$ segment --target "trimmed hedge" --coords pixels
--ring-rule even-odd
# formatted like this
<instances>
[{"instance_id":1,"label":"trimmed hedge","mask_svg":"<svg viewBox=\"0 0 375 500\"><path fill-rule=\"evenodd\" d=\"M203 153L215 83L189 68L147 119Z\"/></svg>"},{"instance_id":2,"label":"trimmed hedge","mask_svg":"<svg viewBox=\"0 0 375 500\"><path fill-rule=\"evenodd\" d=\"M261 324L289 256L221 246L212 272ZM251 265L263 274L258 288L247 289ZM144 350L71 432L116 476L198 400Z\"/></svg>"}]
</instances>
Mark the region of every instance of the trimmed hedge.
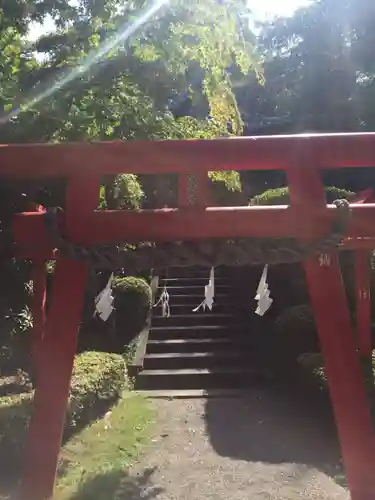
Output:
<instances>
[{"instance_id":1,"label":"trimmed hedge","mask_svg":"<svg viewBox=\"0 0 375 500\"><path fill-rule=\"evenodd\" d=\"M251 205L286 205L290 204L289 187L280 187L282 188L271 189L264 192L263 193L252 198L249 203ZM339 188L335 187L325 187L325 190L327 203L331 203L337 199L341 198L342 199L352 200L356 193Z\"/></svg>"},{"instance_id":2,"label":"trimmed hedge","mask_svg":"<svg viewBox=\"0 0 375 500\"><path fill-rule=\"evenodd\" d=\"M123 341L124 346L129 344L134 337L139 334L145 325L151 305L152 294L150 286L145 279L137 277L116 277L112 283L115 310L114 313L116 333Z\"/></svg>"},{"instance_id":3,"label":"trimmed hedge","mask_svg":"<svg viewBox=\"0 0 375 500\"><path fill-rule=\"evenodd\" d=\"M116 354L91 351L87 351L80 354L76 357L72 378L69 399L69 405L66 425L67 431L73 428L82 422L89 421L97 415L98 405L116 400L120 395L127 381L127 372L125 362L122 356Z\"/></svg>"},{"instance_id":4,"label":"trimmed hedge","mask_svg":"<svg viewBox=\"0 0 375 500\"><path fill-rule=\"evenodd\" d=\"M109 273L93 273L88 281L86 289L85 307L82 325L78 341L78 351L91 350L122 353L131 342L142 330L146 322L151 303L151 289L145 278L140 277L128 277L120 276L115 278L112 283L114 302L114 310L106 323L94 315L95 308L94 299L108 282Z\"/></svg>"},{"instance_id":5,"label":"trimmed hedge","mask_svg":"<svg viewBox=\"0 0 375 500\"><path fill-rule=\"evenodd\" d=\"M64 438L68 438L77 426L83 424L96 417L104 407L118 398L125 386L127 378L126 366L123 357L116 354L93 352L85 352L76 356L72 378L64 434ZM0 464L8 469L18 465L22 457L23 445L25 441L26 431L33 408L33 392L29 392L0 398Z\"/></svg>"}]
</instances>

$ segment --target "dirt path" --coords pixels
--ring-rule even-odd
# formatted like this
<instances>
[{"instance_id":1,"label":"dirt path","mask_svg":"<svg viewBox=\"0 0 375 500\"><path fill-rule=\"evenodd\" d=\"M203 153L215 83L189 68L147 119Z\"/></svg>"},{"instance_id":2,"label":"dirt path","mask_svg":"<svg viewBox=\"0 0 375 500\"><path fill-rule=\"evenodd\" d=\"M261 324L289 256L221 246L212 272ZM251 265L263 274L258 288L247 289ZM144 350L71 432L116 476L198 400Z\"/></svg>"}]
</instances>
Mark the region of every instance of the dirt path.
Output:
<instances>
[{"instance_id":1,"label":"dirt path","mask_svg":"<svg viewBox=\"0 0 375 500\"><path fill-rule=\"evenodd\" d=\"M142 456L140 462L130 470L127 483L134 486L128 489L123 485L126 500L152 499L163 500L243 500L301 500L306 499L323 500L348 500L349 494L331 478L339 472L338 451L331 422L323 426L321 415L316 415L301 401L292 400L274 389L263 389L238 399L156 400L159 424L156 435L151 445ZM135 481L139 486L134 489Z\"/></svg>"}]
</instances>

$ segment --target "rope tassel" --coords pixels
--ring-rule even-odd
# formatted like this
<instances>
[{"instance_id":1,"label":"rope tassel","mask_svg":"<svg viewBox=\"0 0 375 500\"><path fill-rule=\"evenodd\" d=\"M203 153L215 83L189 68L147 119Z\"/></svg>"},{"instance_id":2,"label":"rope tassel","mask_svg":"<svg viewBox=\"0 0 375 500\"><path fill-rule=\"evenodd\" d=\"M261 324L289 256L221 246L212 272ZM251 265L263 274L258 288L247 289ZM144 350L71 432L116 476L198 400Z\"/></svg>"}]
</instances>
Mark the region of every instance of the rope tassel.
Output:
<instances>
[{"instance_id":1,"label":"rope tassel","mask_svg":"<svg viewBox=\"0 0 375 500\"><path fill-rule=\"evenodd\" d=\"M161 304L162 312L162 317L170 318L169 294L167 290L167 286L165 284L164 287L159 299L154 305L154 307L156 307L160 304Z\"/></svg>"},{"instance_id":2,"label":"rope tassel","mask_svg":"<svg viewBox=\"0 0 375 500\"><path fill-rule=\"evenodd\" d=\"M201 304L199 304L194 310L193 308L193 312L197 312L201 307L205 312L206 306L211 312L213 306L215 293L214 276L214 267L212 267L210 271L210 276L208 285L205 286L205 297Z\"/></svg>"}]
</instances>

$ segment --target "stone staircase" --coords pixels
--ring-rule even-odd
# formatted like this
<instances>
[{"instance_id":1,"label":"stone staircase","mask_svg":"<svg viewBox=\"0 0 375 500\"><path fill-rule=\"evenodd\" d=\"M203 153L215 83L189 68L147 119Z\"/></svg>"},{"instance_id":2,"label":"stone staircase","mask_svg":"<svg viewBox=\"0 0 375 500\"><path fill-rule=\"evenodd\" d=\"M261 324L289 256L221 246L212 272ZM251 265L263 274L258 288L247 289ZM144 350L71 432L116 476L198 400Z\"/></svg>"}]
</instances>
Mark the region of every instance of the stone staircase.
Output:
<instances>
[{"instance_id":1,"label":"stone staircase","mask_svg":"<svg viewBox=\"0 0 375 500\"><path fill-rule=\"evenodd\" d=\"M191 312L202 301L204 297L204 287L208 283L209 269L193 268L169 269L168 276L159 276L159 286L156 297L156 301L167 283L171 316L167 318L162 317L160 305L154 308L143 364L143 369L138 375L136 381L136 389L156 395L199 395L213 391L226 392L243 389L259 375L252 356L250 326L246 325L236 304L236 296L226 269L222 268L215 269L215 303L212 311Z\"/></svg>"}]
</instances>

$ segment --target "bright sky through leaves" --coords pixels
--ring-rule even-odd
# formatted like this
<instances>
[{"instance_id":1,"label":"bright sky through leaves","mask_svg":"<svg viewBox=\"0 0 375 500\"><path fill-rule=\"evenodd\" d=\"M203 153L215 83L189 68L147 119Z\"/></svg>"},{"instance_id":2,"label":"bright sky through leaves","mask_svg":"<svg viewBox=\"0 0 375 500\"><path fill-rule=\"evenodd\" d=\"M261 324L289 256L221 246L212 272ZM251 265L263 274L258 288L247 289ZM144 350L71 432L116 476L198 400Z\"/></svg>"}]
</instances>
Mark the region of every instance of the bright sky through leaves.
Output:
<instances>
[{"instance_id":1,"label":"bright sky through leaves","mask_svg":"<svg viewBox=\"0 0 375 500\"><path fill-rule=\"evenodd\" d=\"M280 16L291 16L297 8L304 6L310 3L309 0L248 0L249 7L251 8L255 19L261 21L272 19L273 17Z\"/></svg>"},{"instance_id":2,"label":"bright sky through leaves","mask_svg":"<svg viewBox=\"0 0 375 500\"><path fill-rule=\"evenodd\" d=\"M291 16L295 10L300 7L308 4L310 0L248 0L249 6L252 10L254 16L254 20L259 21L263 21L268 20L276 16ZM47 18L43 27L38 24L31 29L29 35L29 40L35 40L40 36L47 32L53 31L54 26L51 19Z\"/></svg>"}]
</instances>

